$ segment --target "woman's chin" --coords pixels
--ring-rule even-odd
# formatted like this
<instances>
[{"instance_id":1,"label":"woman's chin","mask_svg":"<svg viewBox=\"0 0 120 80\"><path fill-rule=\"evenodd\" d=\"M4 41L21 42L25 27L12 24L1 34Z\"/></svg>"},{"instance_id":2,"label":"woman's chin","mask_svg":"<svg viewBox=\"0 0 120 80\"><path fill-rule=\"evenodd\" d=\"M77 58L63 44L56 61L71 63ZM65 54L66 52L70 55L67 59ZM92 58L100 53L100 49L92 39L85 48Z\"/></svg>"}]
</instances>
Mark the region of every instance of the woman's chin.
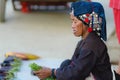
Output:
<instances>
[{"instance_id":1,"label":"woman's chin","mask_svg":"<svg viewBox=\"0 0 120 80\"><path fill-rule=\"evenodd\" d=\"M74 36L79 37L81 36L79 35L74 33Z\"/></svg>"}]
</instances>

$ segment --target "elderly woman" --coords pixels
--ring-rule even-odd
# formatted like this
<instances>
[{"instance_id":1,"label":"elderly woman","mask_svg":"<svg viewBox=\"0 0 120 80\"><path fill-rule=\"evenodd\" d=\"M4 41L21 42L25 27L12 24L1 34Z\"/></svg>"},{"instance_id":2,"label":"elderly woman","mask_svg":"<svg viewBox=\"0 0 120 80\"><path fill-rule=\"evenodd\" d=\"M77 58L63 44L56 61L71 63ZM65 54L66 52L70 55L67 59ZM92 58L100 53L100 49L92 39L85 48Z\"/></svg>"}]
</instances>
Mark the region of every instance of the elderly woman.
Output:
<instances>
[{"instance_id":1,"label":"elderly woman","mask_svg":"<svg viewBox=\"0 0 120 80\"><path fill-rule=\"evenodd\" d=\"M108 54L106 44L105 46L104 41L106 41L106 23L104 11L103 7L100 3L94 2L77 1L77 2L72 3L71 8L72 10L70 14L70 17L72 21L72 26L73 34L77 37L82 37L82 40L79 41L76 48L74 53L71 59L70 60L66 60L62 63L60 67L56 69L52 69L45 67L41 70L34 72L40 79L44 79L47 77L51 76L56 78L56 80L84 80L90 75L92 75L93 79L96 80L112 80L112 75L111 66Z\"/></svg>"}]
</instances>

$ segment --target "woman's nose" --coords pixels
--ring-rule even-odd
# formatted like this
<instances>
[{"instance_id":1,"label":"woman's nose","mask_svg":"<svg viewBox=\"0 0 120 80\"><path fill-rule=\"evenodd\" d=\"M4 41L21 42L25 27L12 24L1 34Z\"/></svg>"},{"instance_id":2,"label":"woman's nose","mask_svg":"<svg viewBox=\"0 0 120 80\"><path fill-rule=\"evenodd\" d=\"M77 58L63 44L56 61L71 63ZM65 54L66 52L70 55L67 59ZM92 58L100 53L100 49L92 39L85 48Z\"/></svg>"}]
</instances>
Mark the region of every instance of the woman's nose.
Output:
<instances>
[{"instance_id":1,"label":"woman's nose","mask_svg":"<svg viewBox=\"0 0 120 80\"><path fill-rule=\"evenodd\" d=\"M76 27L75 26L73 22L72 25L72 29Z\"/></svg>"}]
</instances>

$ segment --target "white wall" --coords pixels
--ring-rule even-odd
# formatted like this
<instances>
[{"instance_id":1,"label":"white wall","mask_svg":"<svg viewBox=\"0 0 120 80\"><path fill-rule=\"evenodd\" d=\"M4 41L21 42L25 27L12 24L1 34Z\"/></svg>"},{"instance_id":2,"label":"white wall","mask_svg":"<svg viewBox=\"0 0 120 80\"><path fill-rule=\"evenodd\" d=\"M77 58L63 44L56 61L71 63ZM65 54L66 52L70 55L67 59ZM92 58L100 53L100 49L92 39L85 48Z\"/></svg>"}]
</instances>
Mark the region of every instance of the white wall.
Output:
<instances>
[{"instance_id":1,"label":"white wall","mask_svg":"<svg viewBox=\"0 0 120 80\"><path fill-rule=\"evenodd\" d=\"M95 2L99 2L103 5L105 12L107 23L107 33L108 39L112 33L115 29L114 19L113 12L112 8L109 7L109 0L91 0Z\"/></svg>"}]
</instances>

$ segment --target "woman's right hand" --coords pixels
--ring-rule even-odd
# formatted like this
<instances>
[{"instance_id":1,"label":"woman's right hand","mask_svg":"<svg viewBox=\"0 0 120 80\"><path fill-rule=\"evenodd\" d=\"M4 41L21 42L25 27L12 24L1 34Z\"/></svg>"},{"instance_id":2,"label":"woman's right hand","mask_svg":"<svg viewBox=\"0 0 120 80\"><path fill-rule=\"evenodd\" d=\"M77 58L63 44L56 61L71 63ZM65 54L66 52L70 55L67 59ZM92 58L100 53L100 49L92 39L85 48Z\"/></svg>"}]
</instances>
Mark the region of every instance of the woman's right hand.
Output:
<instances>
[{"instance_id":1,"label":"woman's right hand","mask_svg":"<svg viewBox=\"0 0 120 80\"><path fill-rule=\"evenodd\" d=\"M51 76L51 72L53 72L50 70L53 70L47 67L41 67L43 68L38 71L37 71L32 72L37 76L39 77L37 78L44 79L48 77Z\"/></svg>"}]
</instances>

